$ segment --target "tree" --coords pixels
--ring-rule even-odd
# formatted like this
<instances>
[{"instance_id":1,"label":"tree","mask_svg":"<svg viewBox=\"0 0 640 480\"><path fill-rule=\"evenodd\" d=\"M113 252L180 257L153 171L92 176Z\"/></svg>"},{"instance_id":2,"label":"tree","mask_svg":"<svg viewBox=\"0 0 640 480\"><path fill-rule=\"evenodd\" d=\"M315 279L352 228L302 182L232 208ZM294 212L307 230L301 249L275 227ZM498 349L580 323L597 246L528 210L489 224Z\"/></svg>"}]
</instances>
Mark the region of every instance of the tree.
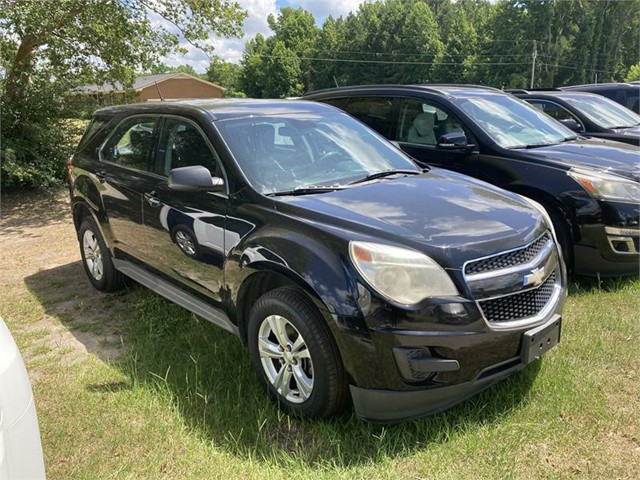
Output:
<instances>
[{"instance_id":1,"label":"tree","mask_svg":"<svg viewBox=\"0 0 640 480\"><path fill-rule=\"evenodd\" d=\"M225 97L233 97L244 96L240 86L240 79L242 72L242 68L240 65L230 62L224 60L219 57L214 55L211 60L210 64L204 77L209 81L224 87L225 89Z\"/></svg>"},{"instance_id":2,"label":"tree","mask_svg":"<svg viewBox=\"0 0 640 480\"><path fill-rule=\"evenodd\" d=\"M152 66L150 70L150 74L159 74L175 72L185 73L196 77L205 78L205 76L197 73L192 65L185 64L181 65L174 66L170 66L162 63Z\"/></svg>"},{"instance_id":3,"label":"tree","mask_svg":"<svg viewBox=\"0 0 640 480\"><path fill-rule=\"evenodd\" d=\"M640 63L634 65L632 65L627 73L624 80L627 82L638 81L640 81Z\"/></svg>"},{"instance_id":4,"label":"tree","mask_svg":"<svg viewBox=\"0 0 640 480\"><path fill-rule=\"evenodd\" d=\"M0 0L0 65L5 74L0 77L0 97L3 116L0 134L3 140L2 161L3 183L7 186L35 186L52 184L64 177L64 157L70 152L68 142L64 142L60 119L64 113L64 96L72 86L81 83L121 82L127 86L132 84L137 72L147 71L165 55L172 51L181 52L180 37L207 50L211 50L206 41L211 33L224 36L240 35L240 25L246 15L232 0L61 0L52 1L32 0ZM173 25L166 29L158 18Z\"/></svg>"},{"instance_id":5,"label":"tree","mask_svg":"<svg viewBox=\"0 0 640 480\"><path fill-rule=\"evenodd\" d=\"M29 80L38 62L46 62L59 77L94 77L98 80L133 82L135 70L147 70L163 56L172 51L180 50L178 34L153 21L152 14L174 25L187 40L205 49L210 49L205 42L211 33L224 36L239 35L241 23L246 15L237 4L227 0L214 0L205 2L198 0L125 0L112 1L92 0L58 0L54 2L35 0L0 0L0 29L10 38L15 38L15 53L7 66L5 92L9 100L19 100L25 93Z\"/></svg>"}]
</instances>

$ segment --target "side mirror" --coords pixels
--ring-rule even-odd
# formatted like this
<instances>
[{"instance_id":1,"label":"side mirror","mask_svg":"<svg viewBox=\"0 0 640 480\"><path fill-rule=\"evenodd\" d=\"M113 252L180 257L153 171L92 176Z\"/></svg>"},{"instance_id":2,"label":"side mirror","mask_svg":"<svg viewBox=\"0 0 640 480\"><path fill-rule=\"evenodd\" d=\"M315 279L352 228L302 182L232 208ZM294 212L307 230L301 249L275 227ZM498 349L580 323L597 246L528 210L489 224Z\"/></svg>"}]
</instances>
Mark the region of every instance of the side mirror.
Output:
<instances>
[{"instance_id":1,"label":"side mirror","mask_svg":"<svg viewBox=\"0 0 640 480\"><path fill-rule=\"evenodd\" d=\"M469 148L468 142L467 138L465 134L460 132L449 132L451 133L444 134L438 139L437 147L443 149L465 149Z\"/></svg>"},{"instance_id":2,"label":"side mirror","mask_svg":"<svg viewBox=\"0 0 640 480\"><path fill-rule=\"evenodd\" d=\"M186 167L176 168L170 171L168 179L168 185L170 189L178 191L192 192L201 191L217 192L222 191L224 184L224 180L219 177L212 177L210 171L206 168L202 166L190 166Z\"/></svg>"},{"instance_id":3,"label":"side mirror","mask_svg":"<svg viewBox=\"0 0 640 480\"><path fill-rule=\"evenodd\" d=\"M575 119L569 118L567 119L563 119L559 121L568 128L578 133L580 133L583 131L582 127Z\"/></svg>"}]
</instances>

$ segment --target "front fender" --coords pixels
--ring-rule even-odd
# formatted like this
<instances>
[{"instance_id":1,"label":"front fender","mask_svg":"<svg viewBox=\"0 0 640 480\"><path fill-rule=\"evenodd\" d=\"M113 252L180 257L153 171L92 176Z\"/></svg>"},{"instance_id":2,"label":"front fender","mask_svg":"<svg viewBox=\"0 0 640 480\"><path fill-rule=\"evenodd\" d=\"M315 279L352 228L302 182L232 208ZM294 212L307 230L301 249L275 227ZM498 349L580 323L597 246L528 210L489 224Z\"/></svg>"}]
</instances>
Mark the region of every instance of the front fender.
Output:
<instances>
[{"instance_id":1,"label":"front fender","mask_svg":"<svg viewBox=\"0 0 640 480\"><path fill-rule=\"evenodd\" d=\"M361 315L357 302L355 283L349 273L346 248L340 246L338 242L321 242L300 233L267 227L261 236L255 236L240 243L231 253L225 269L225 275L234 305L237 301L240 287L246 279L254 273L267 270L282 274L321 300L329 313L342 316L357 316Z\"/></svg>"}]
</instances>

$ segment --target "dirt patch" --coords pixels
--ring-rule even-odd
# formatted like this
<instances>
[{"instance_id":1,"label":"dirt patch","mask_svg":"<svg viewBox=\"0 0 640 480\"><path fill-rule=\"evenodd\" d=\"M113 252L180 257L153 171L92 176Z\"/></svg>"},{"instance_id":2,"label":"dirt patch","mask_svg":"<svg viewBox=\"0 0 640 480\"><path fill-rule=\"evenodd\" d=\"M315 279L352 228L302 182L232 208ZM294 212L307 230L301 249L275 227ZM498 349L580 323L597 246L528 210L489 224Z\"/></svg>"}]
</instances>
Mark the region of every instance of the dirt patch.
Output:
<instances>
[{"instance_id":1,"label":"dirt patch","mask_svg":"<svg viewBox=\"0 0 640 480\"><path fill-rule=\"evenodd\" d=\"M54 357L63 363L74 363L91 352L106 361L116 360L123 351L120 332L122 327L122 304L113 299L118 295L105 295L94 290L87 280L80 259L78 244L70 213L68 194L62 191L52 193L3 195L0 214L0 313L11 327L27 334L32 340L23 353L26 359L45 355ZM11 306L17 302L24 306L28 301L33 303L31 318L14 318Z\"/></svg>"}]
</instances>

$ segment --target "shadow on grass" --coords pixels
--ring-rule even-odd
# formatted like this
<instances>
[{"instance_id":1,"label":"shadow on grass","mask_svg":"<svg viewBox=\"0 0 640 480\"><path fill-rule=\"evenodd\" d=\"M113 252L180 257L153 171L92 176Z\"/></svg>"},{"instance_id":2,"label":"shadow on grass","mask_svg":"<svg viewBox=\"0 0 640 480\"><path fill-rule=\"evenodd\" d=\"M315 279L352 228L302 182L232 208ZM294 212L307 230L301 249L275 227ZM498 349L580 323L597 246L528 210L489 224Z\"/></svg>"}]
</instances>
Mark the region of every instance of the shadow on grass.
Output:
<instances>
[{"instance_id":1,"label":"shadow on grass","mask_svg":"<svg viewBox=\"0 0 640 480\"><path fill-rule=\"evenodd\" d=\"M86 280L79 261L37 273L25 279L27 285L50 315L56 315L82 343L88 337L77 333L88 330L98 337L111 335L114 329L119 330L126 352L114 363L131 381L122 383L91 384L86 387L89 392L114 394L130 388L144 388L175 407L193 430L203 435L217 446L243 458L260 458L279 463L300 462L312 466L332 465L342 467L378 461L387 458L407 455L417 449L448 442L451 437L499 420L528 401L530 388L540 368L540 362L535 363L488 390L443 413L402 424L383 426L362 422L350 410L341 416L330 420L306 420L287 416L270 401L258 383L245 349L238 339L141 287L132 287L116 296L97 294ZM87 304L82 310L63 308L52 291L58 288L63 278L68 295L80 300L85 299ZM115 325L105 313L103 301L95 296L117 303L128 323ZM101 342L93 342L88 349L106 361L114 360L95 347ZM90 328L81 328L88 323Z\"/></svg>"}]
</instances>

